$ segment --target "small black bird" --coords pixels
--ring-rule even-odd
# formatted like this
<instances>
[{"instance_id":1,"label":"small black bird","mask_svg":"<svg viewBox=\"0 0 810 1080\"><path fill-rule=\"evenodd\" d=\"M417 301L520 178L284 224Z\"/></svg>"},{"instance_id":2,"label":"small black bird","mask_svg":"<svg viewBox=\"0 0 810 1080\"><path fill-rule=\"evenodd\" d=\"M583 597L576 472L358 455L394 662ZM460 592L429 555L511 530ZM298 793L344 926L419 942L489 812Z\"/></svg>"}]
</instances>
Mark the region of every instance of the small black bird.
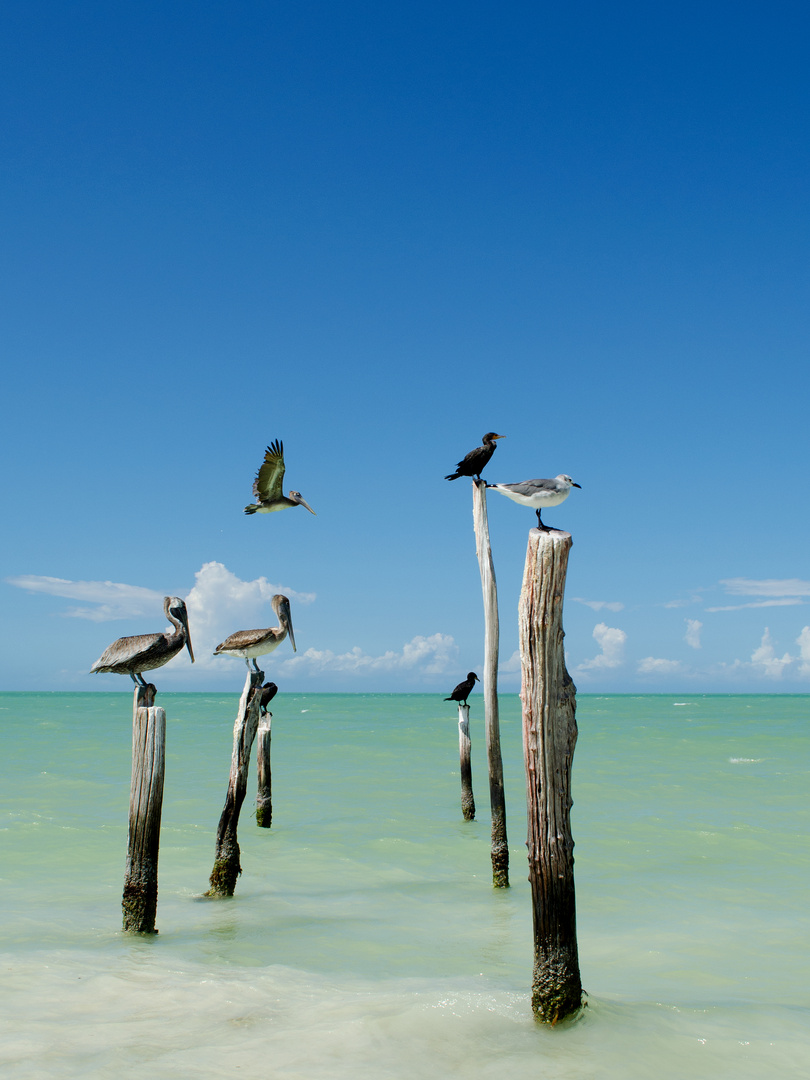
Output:
<instances>
[{"instance_id":1,"label":"small black bird","mask_svg":"<svg viewBox=\"0 0 810 1080\"><path fill-rule=\"evenodd\" d=\"M263 686L261 690L260 709L262 718L268 715L267 707L270 701L274 698L278 691L277 685L272 682L266 682Z\"/></svg>"},{"instance_id":2,"label":"small black bird","mask_svg":"<svg viewBox=\"0 0 810 1080\"><path fill-rule=\"evenodd\" d=\"M480 681L477 675L473 672L469 672L466 680L460 683L455 687L450 696L444 699L446 701L453 701L462 702L466 707L468 695L472 692L475 681Z\"/></svg>"},{"instance_id":3,"label":"small black bird","mask_svg":"<svg viewBox=\"0 0 810 1080\"><path fill-rule=\"evenodd\" d=\"M455 473L446 476L445 480L453 480L462 476L475 477L480 480L480 473L489 461L496 449L495 440L505 437L489 431L482 439L483 445L471 451L457 464Z\"/></svg>"}]
</instances>

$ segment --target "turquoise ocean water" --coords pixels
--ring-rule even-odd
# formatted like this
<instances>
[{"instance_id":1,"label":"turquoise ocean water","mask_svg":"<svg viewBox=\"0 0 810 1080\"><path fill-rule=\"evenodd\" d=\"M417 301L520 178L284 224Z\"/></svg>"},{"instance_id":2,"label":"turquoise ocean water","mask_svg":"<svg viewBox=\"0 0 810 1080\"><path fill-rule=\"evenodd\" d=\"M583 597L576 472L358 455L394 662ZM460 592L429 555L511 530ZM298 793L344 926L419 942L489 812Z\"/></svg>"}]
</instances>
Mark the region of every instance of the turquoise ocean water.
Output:
<instances>
[{"instance_id":1,"label":"turquoise ocean water","mask_svg":"<svg viewBox=\"0 0 810 1080\"><path fill-rule=\"evenodd\" d=\"M0 954L3 968L0 1073L5 1077L207 1078L228 1075L286 1080L427 1080L459 1074L470 1080L686 1080L810 1076L810 829L810 696L580 696L573 807L580 962L589 1005L577 1022L548 1031L533 1024L529 1002L532 955L519 699L506 695L500 703L513 886L492 890L481 698L471 699L476 822L461 820L456 710L433 695L279 695L273 703L273 828L258 829L251 815L255 768L240 825L243 873L233 900L204 901L228 774L237 694L160 694L167 716L167 756L156 938L120 933L131 757L131 694L0 694Z\"/></svg>"}]
</instances>

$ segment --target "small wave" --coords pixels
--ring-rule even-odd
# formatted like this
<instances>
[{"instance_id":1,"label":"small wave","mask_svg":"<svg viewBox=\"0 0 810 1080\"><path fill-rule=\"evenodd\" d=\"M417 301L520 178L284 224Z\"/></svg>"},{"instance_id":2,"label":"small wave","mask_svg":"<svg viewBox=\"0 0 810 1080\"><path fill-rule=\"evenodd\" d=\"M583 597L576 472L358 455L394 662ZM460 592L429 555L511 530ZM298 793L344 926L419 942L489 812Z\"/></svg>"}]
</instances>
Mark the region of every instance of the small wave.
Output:
<instances>
[{"instance_id":1,"label":"small wave","mask_svg":"<svg viewBox=\"0 0 810 1080\"><path fill-rule=\"evenodd\" d=\"M311 711L308 709L302 709L301 712L302 714Z\"/></svg>"},{"instance_id":2,"label":"small wave","mask_svg":"<svg viewBox=\"0 0 810 1080\"><path fill-rule=\"evenodd\" d=\"M762 763L765 759L738 758L732 757L728 759L730 763L736 764L745 763Z\"/></svg>"}]
</instances>

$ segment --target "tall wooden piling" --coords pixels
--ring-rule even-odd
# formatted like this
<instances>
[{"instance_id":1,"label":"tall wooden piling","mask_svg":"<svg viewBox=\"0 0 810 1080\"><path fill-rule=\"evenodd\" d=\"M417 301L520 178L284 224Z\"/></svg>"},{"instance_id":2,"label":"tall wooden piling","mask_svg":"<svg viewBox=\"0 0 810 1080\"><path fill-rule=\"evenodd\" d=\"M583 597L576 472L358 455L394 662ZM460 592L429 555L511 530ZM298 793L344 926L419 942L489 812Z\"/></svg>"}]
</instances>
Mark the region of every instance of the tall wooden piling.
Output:
<instances>
[{"instance_id":1,"label":"tall wooden piling","mask_svg":"<svg viewBox=\"0 0 810 1080\"><path fill-rule=\"evenodd\" d=\"M268 713L260 722L257 735L257 765L258 787L256 806L256 820L259 827L270 828L272 823L272 787L271 764L271 724L272 714Z\"/></svg>"},{"instance_id":2,"label":"tall wooden piling","mask_svg":"<svg viewBox=\"0 0 810 1080\"><path fill-rule=\"evenodd\" d=\"M483 691L485 715L485 734L489 776L491 815L491 853L494 887L509 887L509 856L506 825L506 813L500 740L497 679L499 644L499 625L496 583L489 536L486 500L486 482L473 480L473 511L477 553L482 583L485 621L485 651L483 681Z\"/></svg>"},{"instance_id":3,"label":"tall wooden piling","mask_svg":"<svg viewBox=\"0 0 810 1080\"><path fill-rule=\"evenodd\" d=\"M232 896L241 868L237 830L240 811L246 794L250 757L258 726L261 700L261 685L265 673L250 670L247 674L234 727L232 759L226 802L218 824L214 865L210 876L209 889L205 895L211 897Z\"/></svg>"},{"instance_id":4,"label":"tall wooden piling","mask_svg":"<svg viewBox=\"0 0 810 1080\"><path fill-rule=\"evenodd\" d=\"M582 1008L582 994L576 936L573 842L570 824L572 760L577 736L575 687L565 667L562 618L564 591L571 537L567 532L530 530L519 610L520 651L522 675L523 737L527 784L529 878L533 901L534 959L531 1003L537 1020L553 1024Z\"/></svg>"},{"instance_id":5,"label":"tall wooden piling","mask_svg":"<svg viewBox=\"0 0 810 1080\"><path fill-rule=\"evenodd\" d=\"M459 746L461 785L461 803L463 818L470 821L475 819L475 803L472 785L471 752L471 741L469 731L469 705L459 703L458 708Z\"/></svg>"},{"instance_id":6,"label":"tall wooden piling","mask_svg":"<svg viewBox=\"0 0 810 1080\"><path fill-rule=\"evenodd\" d=\"M165 736L166 718L164 709L154 706L155 685L136 687L133 700L132 768L129 817L128 845L122 905L124 931L156 933L155 924L157 903L159 840L165 768Z\"/></svg>"}]
</instances>

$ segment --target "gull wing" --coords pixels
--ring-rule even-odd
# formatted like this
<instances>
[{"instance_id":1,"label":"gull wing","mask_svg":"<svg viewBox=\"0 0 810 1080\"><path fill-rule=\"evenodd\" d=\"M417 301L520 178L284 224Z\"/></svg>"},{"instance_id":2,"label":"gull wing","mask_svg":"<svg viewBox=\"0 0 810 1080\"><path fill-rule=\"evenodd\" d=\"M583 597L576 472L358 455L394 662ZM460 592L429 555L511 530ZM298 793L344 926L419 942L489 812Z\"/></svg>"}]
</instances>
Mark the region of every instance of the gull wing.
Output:
<instances>
[{"instance_id":1,"label":"gull wing","mask_svg":"<svg viewBox=\"0 0 810 1080\"><path fill-rule=\"evenodd\" d=\"M561 491L561 484L555 479L535 479L517 483L496 485L527 497L544 492L551 494Z\"/></svg>"},{"instance_id":2,"label":"gull wing","mask_svg":"<svg viewBox=\"0 0 810 1080\"><path fill-rule=\"evenodd\" d=\"M261 501L267 501L279 498L283 494L282 487L285 470L283 451L283 443L277 439L267 448L264 461L259 470L253 485L253 494Z\"/></svg>"}]
</instances>

